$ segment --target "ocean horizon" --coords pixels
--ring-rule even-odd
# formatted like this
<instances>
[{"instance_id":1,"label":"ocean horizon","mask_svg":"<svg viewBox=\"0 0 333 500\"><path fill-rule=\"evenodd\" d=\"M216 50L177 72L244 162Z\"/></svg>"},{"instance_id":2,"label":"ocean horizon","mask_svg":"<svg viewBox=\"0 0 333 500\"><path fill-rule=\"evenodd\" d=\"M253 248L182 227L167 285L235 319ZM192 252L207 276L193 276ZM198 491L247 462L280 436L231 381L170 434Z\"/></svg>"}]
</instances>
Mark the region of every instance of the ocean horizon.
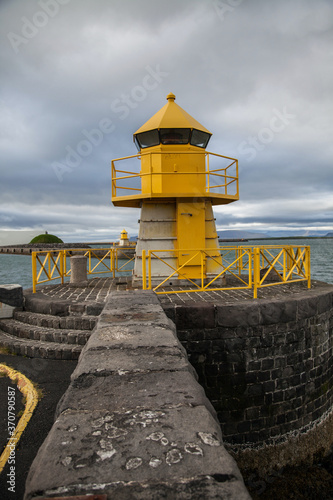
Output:
<instances>
[{"instance_id":1,"label":"ocean horizon","mask_svg":"<svg viewBox=\"0 0 333 500\"><path fill-rule=\"evenodd\" d=\"M229 242L221 243L221 246L246 246L247 243L249 246L274 245L289 245L310 246L311 256L311 279L333 284L333 239L324 237L320 238L316 237L312 238L291 238L252 240L245 242ZM32 287L32 268L30 255L8 254L0 254L0 284L19 284L25 289ZM48 284L59 284L61 279L48 282ZM94 245L93 241L90 245Z\"/></svg>"}]
</instances>

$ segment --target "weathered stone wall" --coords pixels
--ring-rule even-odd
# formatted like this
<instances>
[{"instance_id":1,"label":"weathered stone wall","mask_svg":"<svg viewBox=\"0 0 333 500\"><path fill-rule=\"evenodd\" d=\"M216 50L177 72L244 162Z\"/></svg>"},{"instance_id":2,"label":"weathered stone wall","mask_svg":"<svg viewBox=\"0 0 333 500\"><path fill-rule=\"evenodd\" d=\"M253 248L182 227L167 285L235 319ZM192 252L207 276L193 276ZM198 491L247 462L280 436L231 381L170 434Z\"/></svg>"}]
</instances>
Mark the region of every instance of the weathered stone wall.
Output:
<instances>
[{"instance_id":1,"label":"weathered stone wall","mask_svg":"<svg viewBox=\"0 0 333 500\"><path fill-rule=\"evenodd\" d=\"M333 335L333 286L323 284L314 290L305 291L279 300L260 300L239 302L232 305L196 303L192 305L177 306L171 305L165 307L167 314L176 324L178 336L187 351L190 361L195 368L208 397L217 411L225 444L233 453L241 467L258 469L265 472L273 468L312 459L313 455L319 452L329 452L333 439L332 418L331 414L333 399L333 368L332 357Z\"/></svg>"},{"instance_id":2,"label":"weathered stone wall","mask_svg":"<svg viewBox=\"0 0 333 500\"><path fill-rule=\"evenodd\" d=\"M224 448L219 424L214 410L196 379L196 375L175 333L175 327L164 313L154 292L111 292L96 327L81 354L77 367L72 375L72 381L57 409L57 418L47 438L40 449L31 467L26 486L25 500L93 494L104 494L109 499L123 500L182 499L200 500L205 499L228 498L236 500L249 500L249 496L236 463Z\"/></svg>"}]
</instances>

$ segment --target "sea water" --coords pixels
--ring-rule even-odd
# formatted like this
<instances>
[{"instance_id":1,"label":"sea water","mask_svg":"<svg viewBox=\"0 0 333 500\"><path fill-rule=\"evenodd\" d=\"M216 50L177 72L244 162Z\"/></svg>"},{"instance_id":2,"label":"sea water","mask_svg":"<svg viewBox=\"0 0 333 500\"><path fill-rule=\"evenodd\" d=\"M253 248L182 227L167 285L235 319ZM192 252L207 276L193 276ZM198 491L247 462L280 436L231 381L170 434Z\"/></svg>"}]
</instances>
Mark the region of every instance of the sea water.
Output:
<instances>
[{"instance_id":1,"label":"sea water","mask_svg":"<svg viewBox=\"0 0 333 500\"><path fill-rule=\"evenodd\" d=\"M247 246L276 245L289 245L310 246L311 252L311 279L318 280L333 284L333 239L329 238L316 238L300 239L288 239L254 240L246 242L237 243L237 245ZM32 288L32 273L31 256L24 255L0 254L0 284L19 284L25 288ZM223 243L222 246L233 246L233 243ZM60 279L48 283L55 284L60 283ZM103 274L99 276L107 276Z\"/></svg>"},{"instance_id":2,"label":"sea water","mask_svg":"<svg viewBox=\"0 0 333 500\"><path fill-rule=\"evenodd\" d=\"M0 284L20 284L25 289L33 287L32 278L32 258L30 255L10 254L0 254ZM103 272L103 274L96 274L89 276L88 274L88 280L92 277L112 277L112 273ZM61 283L60 277L59 279L54 279L43 284L43 285L52 284L56 285ZM115 272L116 276L127 276L132 274L131 271L126 271L121 273ZM119 267L126 263L124 262L126 261L118 260ZM66 268L70 270L70 262L68 258ZM70 277L64 277L64 282L69 281ZM125 265L124 269L129 269L130 266ZM104 271L105 267L100 266L101 270ZM44 273L41 279L46 279ZM56 271L54 275L57 275Z\"/></svg>"},{"instance_id":3,"label":"sea water","mask_svg":"<svg viewBox=\"0 0 333 500\"><path fill-rule=\"evenodd\" d=\"M262 246L276 245L283 246L287 245L304 246L310 246L311 275L311 279L333 284L333 238L297 238L293 239L277 239L248 241L251 246ZM246 242L241 244L245 246Z\"/></svg>"}]
</instances>

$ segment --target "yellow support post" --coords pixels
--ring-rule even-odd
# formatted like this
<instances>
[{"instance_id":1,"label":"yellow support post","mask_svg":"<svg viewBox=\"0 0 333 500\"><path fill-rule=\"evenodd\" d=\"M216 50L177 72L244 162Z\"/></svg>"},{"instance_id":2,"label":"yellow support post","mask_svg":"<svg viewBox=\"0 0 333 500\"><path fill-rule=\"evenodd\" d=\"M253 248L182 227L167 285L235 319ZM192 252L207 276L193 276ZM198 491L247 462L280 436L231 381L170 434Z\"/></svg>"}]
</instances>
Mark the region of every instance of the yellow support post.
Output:
<instances>
[{"instance_id":1,"label":"yellow support post","mask_svg":"<svg viewBox=\"0 0 333 500\"><path fill-rule=\"evenodd\" d=\"M48 261L47 259L48 265L48 274L49 280L52 276L51 269L51 253L49 252L47 252L47 257Z\"/></svg>"},{"instance_id":2,"label":"yellow support post","mask_svg":"<svg viewBox=\"0 0 333 500\"><path fill-rule=\"evenodd\" d=\"M92 269L91 268L91 252L89 249L88 254L88 264L89 262L88 269L88 274L90 274Z\"/></svg>"},{"instance_id":3,"label":"yellow support post","mask_svg":"<svg viewBox=\"0 0 333 500\"><path fill-rule=\"evenodd\" d=\"M151 255L152 251L150 250L148 250L148 289L150 289L152 288L151 273Z\"/></svg>"},{"instance_id":4,"label":"yellow support post","mask_svg":"<svg viewBox=\"0 0 333 500\"><path fill-rule=\"evenodd\" d=\"M310 246L306 246L308 247L305 247L305 251L306 261L305 265L306 269L307 281L308 288L311 288L311 273L310 254Z\"/></svg>"},{"instance_id":5,"label":"yellow support post","mask_svg":"<svg viewBox=\"0 0 333 500\"><path fill-rule=\"evenodd\" d=\"M114 248L113 247L110 251L111 267L113 278L115 278L115 255L116 249Z\"/></svg>"},{"instance_id":6,"label":"yellow support post","mask_svg":"<svg viewBox=\"0 0 333 500\"><path fill-rule=\"evenodd\" d=\"M201 289L204 290L204 283L205 267L205 263L204 252L202 251L200 252L201 256Z\"/></svg>"},{"instance_id":7,"label":"yellow support post","mask_svg":"<svg viewBox=\"0 0 333 500\"><path fill-rule=\"evenodd\" d=\"M109 257L110 261L110 271L112 274L114 278L113 263L113 249L110 248L110 253Z\"/></svg>"},{"instance_id":8,"label":"yellow support post","mask_svg":"<svg viewBox=\"0 0 333 500\"><path fill-rule=\"evenodd\" d=\"M145 290L147 289L146 276L146 252L144 248L142 251L142 282L143 290Z\"/></svg>"},{"instance_id":9,"label":"yellow support post","mask_svg":"<svg viewBox=\"0 0 333 500\"><path fill-rule=\"evenodd\" d=\"M67 250L65 250L67 249L63 250L63 272L64 278L67 274Z\"/></svg>"},{"instance_id":10,"label":"yellow support post","mask_svg":"<svg viewBox=\"0 0 333 500\"><path fill-rule=\"evenodd\" d=\"M254 248L253 251L253 274L254 278L253 283L253 298L257 299L257 290L260 285L260 249L258 248Z\"/></svg>"},{"instance_id":11,"label":"yellow support post","mask_svg":"<svg viewBox=\"0 0 333 500\"><path fill-rule=\"evenodd\" d=\"M289 268L289 266L290 258L289 253L287 248L285 248L283 254L283 280L285 283L287 274L287 268Z\"/></svg>"},{"instance_id":12,"label":"yellow support post","mask_svg":"<svg viewBox=\"0 0 333 500\"><path fill-rule=\"evenodd\" d=\"M37 271L36 253L35 251L33 252L32 253L32 275L33 293L36 293L36 289Z\"/></svg>"},{"instance_id":13,"label":"yellow support post","mask_svg":"<svg viewBox=\"0 0 333 500\"><path fill-rule=\"evenodd\" d=\"M64 261L64 251L60 251L60 266L61 282L63 285L64 281L65 270Z\"/></svg>"},{"instance_id":14,"label":"yellow support post","mask_svg":"<svg viewBox=\"0 0 333 500\"><path fill-rule=\"evenodd\" d=\"M248 249L247 258L248 256L248 276L249 282L248 284L249 288L252 288L253 281L252 276L252 268L253 270L252 261L252 250L250 249Z\"/></svg>"}]
</instances>

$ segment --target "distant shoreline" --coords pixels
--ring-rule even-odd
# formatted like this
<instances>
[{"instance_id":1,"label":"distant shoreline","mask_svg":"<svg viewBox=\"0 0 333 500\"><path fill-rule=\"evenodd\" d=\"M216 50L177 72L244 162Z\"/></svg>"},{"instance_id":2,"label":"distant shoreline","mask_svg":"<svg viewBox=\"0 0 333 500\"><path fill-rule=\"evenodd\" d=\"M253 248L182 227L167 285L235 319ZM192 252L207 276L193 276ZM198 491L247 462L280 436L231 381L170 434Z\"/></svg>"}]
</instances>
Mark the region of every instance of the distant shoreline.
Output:
<instances>
[{"instance_id":1,"label":"distant shoreline","mask_svg":"<svg viewBox=\"0 0 333 500\"><path fill-rule=\"evenodd\" d=\"M273 237L253 238L248 238L249 241L264 240L281 240L300 239L302 240L307 239L322 239L326 240L329 239L333 239L333 236L287 236L285 237Z\"/></svg>"},{"instance_id":2,"label":"distant shoreline","mask_svg":"<svg viewBox=\"0 0 333 500\"><path fill-rule=\"evenodd\" d=\"M239 242L260 241L283 240L288 240L295 239L299 240L318 239L322 239L326 240L329 239L333 239L333 236L289 236L285 237L272 237L250 238L252 237L244 238L220 238L219 236L219 242L223 243L234 242Z\"/></svg>"}]
</instances>

